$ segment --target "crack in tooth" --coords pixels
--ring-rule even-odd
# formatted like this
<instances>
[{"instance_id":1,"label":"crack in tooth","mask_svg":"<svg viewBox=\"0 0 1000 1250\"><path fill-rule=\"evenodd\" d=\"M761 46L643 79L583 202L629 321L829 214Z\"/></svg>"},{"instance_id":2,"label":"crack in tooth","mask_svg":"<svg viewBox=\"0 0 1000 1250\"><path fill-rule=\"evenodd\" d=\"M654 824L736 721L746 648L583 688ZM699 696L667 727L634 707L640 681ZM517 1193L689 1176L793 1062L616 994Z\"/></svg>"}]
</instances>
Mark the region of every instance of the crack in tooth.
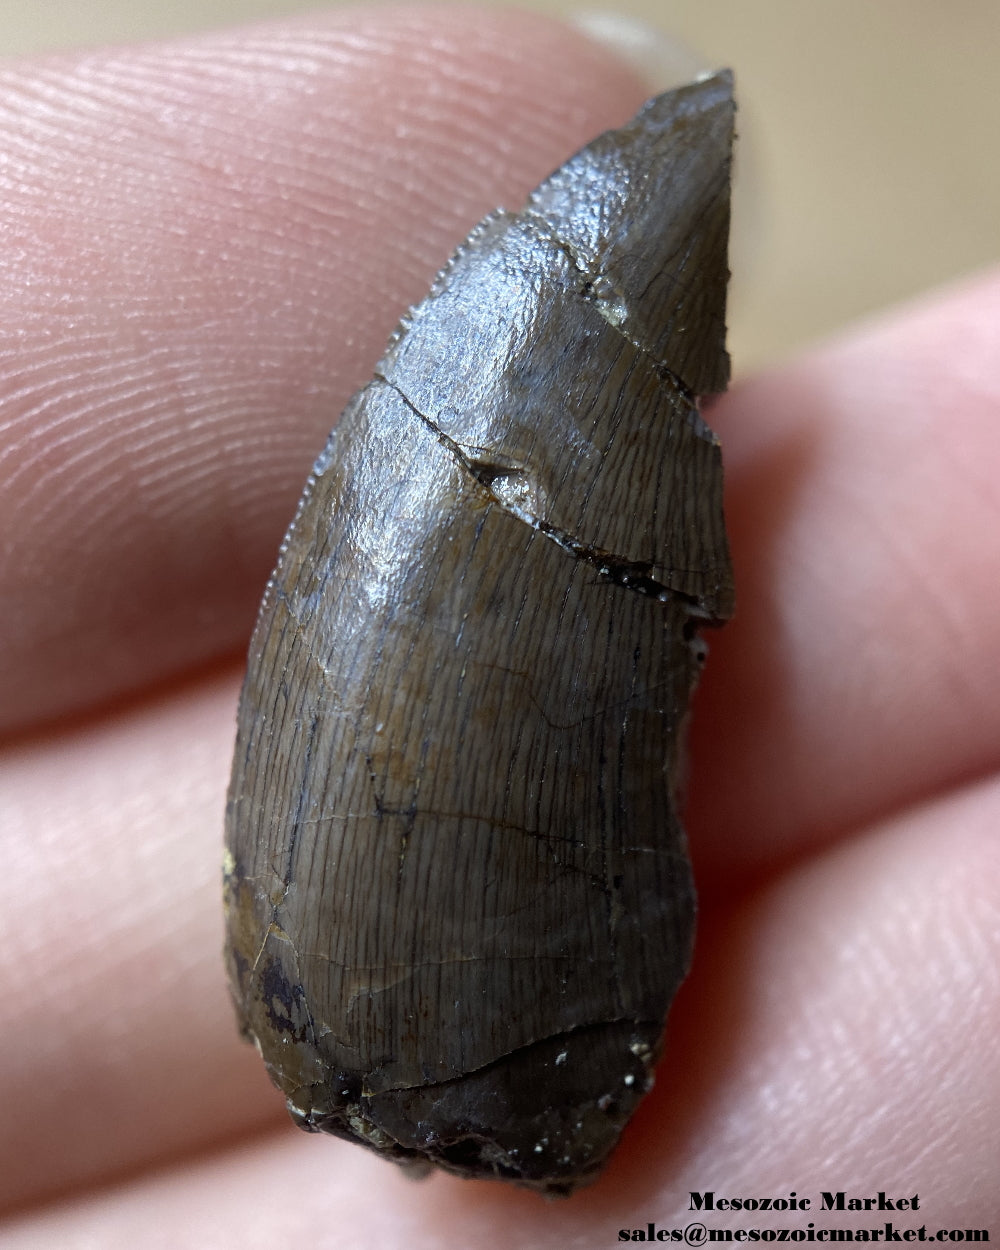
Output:
<instances>
[{"instance_id":1,"label":"crack in tooth","mask_svg":"<svg viewBox=\"0 0 1000 1250\"><path fill-rule=\"evenodd\" d=\"M665 602L672 598L688 603L694 615L704 615L696 596L675 589L651 576L652 562L634 561L587 543L506 499L493 488L497 480L524 476L526 471L516 466L505 466L489 460L470 457L461 446L415 406L397 384L377 372L375 378L392 389L435 436L459 466L487 491L501 508L536 531L542 534L575 558L591 565L601 575L622 588Z\"/></svg>"},{"instance_id":2,"label":"crack in tooth","mask_svg":"<svg viewBox=\"0 0 1000 1250\"><path fill-rule=\"evenodd\" d=\"M609 302L607 297L600 294L598 289L604 276L600 270L593 270L570 244L556 233L546 218L535 210L528 208L521 213L521 218L566 256L574 268L586 281L580 292L582 298L594 308L620 337L648 359L659 376L677 389L683 399L697 412L699 399L682 378L639 341L624 331L621 324L607 313L601 305ZM616 292L623 305L623 321L629 312L623 297Z\"/></svg>"}]
</instances>

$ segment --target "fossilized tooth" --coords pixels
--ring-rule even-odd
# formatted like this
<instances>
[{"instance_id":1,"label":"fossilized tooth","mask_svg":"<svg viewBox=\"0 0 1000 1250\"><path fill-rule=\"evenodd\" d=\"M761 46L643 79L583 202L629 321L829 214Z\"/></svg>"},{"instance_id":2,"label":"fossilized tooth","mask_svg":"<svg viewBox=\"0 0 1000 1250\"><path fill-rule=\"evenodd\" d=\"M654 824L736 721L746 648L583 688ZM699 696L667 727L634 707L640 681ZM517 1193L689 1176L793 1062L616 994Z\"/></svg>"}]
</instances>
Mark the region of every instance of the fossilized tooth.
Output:
<instances>
[{"instance_id":1,"label":"fossilized tooth","mask_svg":"<svg viewBox=\"0 0 1000 1250\"><path fill-rule=\"evenodd\" d=\"M722 73L654 99L623 129L602 135L541 184L518 215L499 210L480 224L394 335L373 381L354 397L314 468L260 610L243 691L228 809L228 970L239 1017L301 1126L353 1139L401 1163L431 1162L460 1175L501 1177L557 1194L594 1179L652 1078L668 1008L690 962L695 898L675 800L686 709L705 652L695 629L731 613L732 583L722 515L720 449L698 412L697 394L724 389L729 167L733 116L731 75Z\"/></svg>"}]
</instances>

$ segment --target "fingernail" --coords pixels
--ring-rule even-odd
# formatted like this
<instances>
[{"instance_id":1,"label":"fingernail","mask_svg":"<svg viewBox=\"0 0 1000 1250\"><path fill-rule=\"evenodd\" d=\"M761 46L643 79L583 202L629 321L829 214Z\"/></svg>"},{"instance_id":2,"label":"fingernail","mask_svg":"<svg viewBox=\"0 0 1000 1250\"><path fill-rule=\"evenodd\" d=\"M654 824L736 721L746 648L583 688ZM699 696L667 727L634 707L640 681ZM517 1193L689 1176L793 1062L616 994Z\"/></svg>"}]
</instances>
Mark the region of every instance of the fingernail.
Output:
<instances>
[{"instance_id":1,"label":"fingernail","mask_svg":"<svg viewBox=\"0 0 1000 1250\"><path fill-rule=\"evenodd\" d=\"M568 15L569 22L595 42L602 44L633 68L652 93L668 90L694 80L718 67L711 65L703 55L684 43L637 18L603 10L584 11Z\"/></svg>"},{"instance_id":2,"label":"fingernail","mask_svg":"<svg viewBox=\"0 0 1000 1250\"><path fill-rule=\"evenodd\" d=\"M675 88L720 69L691 46L636 18L601 10L592 10L568 15L567 20L592 40L604 46L619 59L630 65L651 94ZM745 309L751 306L750 294L758 282L768 215L763 204L765 197L758 159L747 136L746 113L742 109L739 113L739 133L734 166L730 260L733 275L729 290L730 328L730 351L738 368L742 339L740 329ZM739 74L737 65L737 96L739 100Z\"/></svg>"}]
</instances>

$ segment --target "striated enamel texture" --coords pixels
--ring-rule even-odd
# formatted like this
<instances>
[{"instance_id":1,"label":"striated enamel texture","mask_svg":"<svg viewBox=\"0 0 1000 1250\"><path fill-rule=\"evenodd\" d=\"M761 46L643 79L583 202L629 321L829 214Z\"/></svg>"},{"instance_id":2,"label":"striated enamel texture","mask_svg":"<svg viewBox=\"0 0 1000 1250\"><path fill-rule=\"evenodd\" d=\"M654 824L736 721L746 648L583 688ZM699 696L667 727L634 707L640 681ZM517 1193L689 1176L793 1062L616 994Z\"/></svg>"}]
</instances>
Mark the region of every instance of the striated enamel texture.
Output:
<instances>
[{"instance_id":1,"label":"striated enamel texture","mask_svg":"<svg viewBox=\"0 0 1000 1250\"><path fill-rule=\"evenodd\" d=\"M372 381L353 398L315 467L266 594L249 653L229 800L226 869L229 976L239 1018L302 1127L349 1137L403 1164L509 1179L551 1193L566 1193L596 1177L650 1081L670 1003L689 965L695 911L690 869L676 807L687 705L705 653L696 628L726 619L733 607L718 444L698 413L697 395L724 389L729 171L733 118L731 75L722 73L652 100L625 128L602 135L541 184L518 215L499 211L478 226L420 304L402 320Z\"/></svg>"}]
</instances>

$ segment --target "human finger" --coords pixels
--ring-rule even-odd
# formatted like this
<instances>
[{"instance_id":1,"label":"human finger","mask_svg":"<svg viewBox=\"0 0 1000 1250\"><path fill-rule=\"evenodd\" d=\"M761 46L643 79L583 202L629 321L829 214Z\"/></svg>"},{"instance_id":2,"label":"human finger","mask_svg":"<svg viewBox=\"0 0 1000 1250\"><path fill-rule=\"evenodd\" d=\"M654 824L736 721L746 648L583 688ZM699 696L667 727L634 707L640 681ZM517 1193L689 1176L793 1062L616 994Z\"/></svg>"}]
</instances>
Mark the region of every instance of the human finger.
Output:
<instances>
[{"instance_id":1,"label":"human finger","mask_svg":"<svg viewBox=\"0 0 1000 1250\"><path fill-rule=\"evenodd\" d=\"M391 329L475 221L500 202L517 205L536 182L585 139L634 112L643 90L626 68L565 25L527 12L457 7L344 9L166 44L14 62L0 70L0 142L7 157L0 201L5 322L0 350L3 436L0 469L0 602L0 730L46 719L141 687L240 648L307 471L350 393L369 377Z\"/></svg>"},{"instance_id":2,"label":"human finger","mask_svg":"<svg viewBox=\"0 0 1000 1250\"><path fill-rule=\"evenodd\" d=\"M988 1227L995 1214L991 1168L1000 1091L998 937L995 890L1000 787L993 781L873 829L775 880L741 905L709 916L695 977L678 1002L656 1088L635 1119L601 1181L564 1202L546 1202L537 1195L439 1175L418 1185L378 1158L344 1142L277 1134L170 1168L7 1226L5 1244L13 1247L207 1244L244 1250L307 1239L327 1248L363 1244L428 1248L448 1244L494 1244L543 1249L612 1245L620 1228L799 1229L872 1227L872 1210L822 1213L822 1193L921 1195L922 1208L876 1219L900 1227ZM785 1200L793 1190L811 1209L692 1211L692 1193Z\"/></svg>"},{"instance_id":3,"label":"human finger","mask_svg":"<svg viewBox=\"0 0 1000 1250\"><path fill-rule=\"evenodd\" d=\"M750 870L805 851L825 839L999 767L1000 753L1000 454L1000 270L890 315L792 363L736 387L710 413L726 451L727 513L737 579L737 617L709 641L710 654L694 719L690 824L695 850L704 872L738 881Z\"/></svg>"}]
</instances>

